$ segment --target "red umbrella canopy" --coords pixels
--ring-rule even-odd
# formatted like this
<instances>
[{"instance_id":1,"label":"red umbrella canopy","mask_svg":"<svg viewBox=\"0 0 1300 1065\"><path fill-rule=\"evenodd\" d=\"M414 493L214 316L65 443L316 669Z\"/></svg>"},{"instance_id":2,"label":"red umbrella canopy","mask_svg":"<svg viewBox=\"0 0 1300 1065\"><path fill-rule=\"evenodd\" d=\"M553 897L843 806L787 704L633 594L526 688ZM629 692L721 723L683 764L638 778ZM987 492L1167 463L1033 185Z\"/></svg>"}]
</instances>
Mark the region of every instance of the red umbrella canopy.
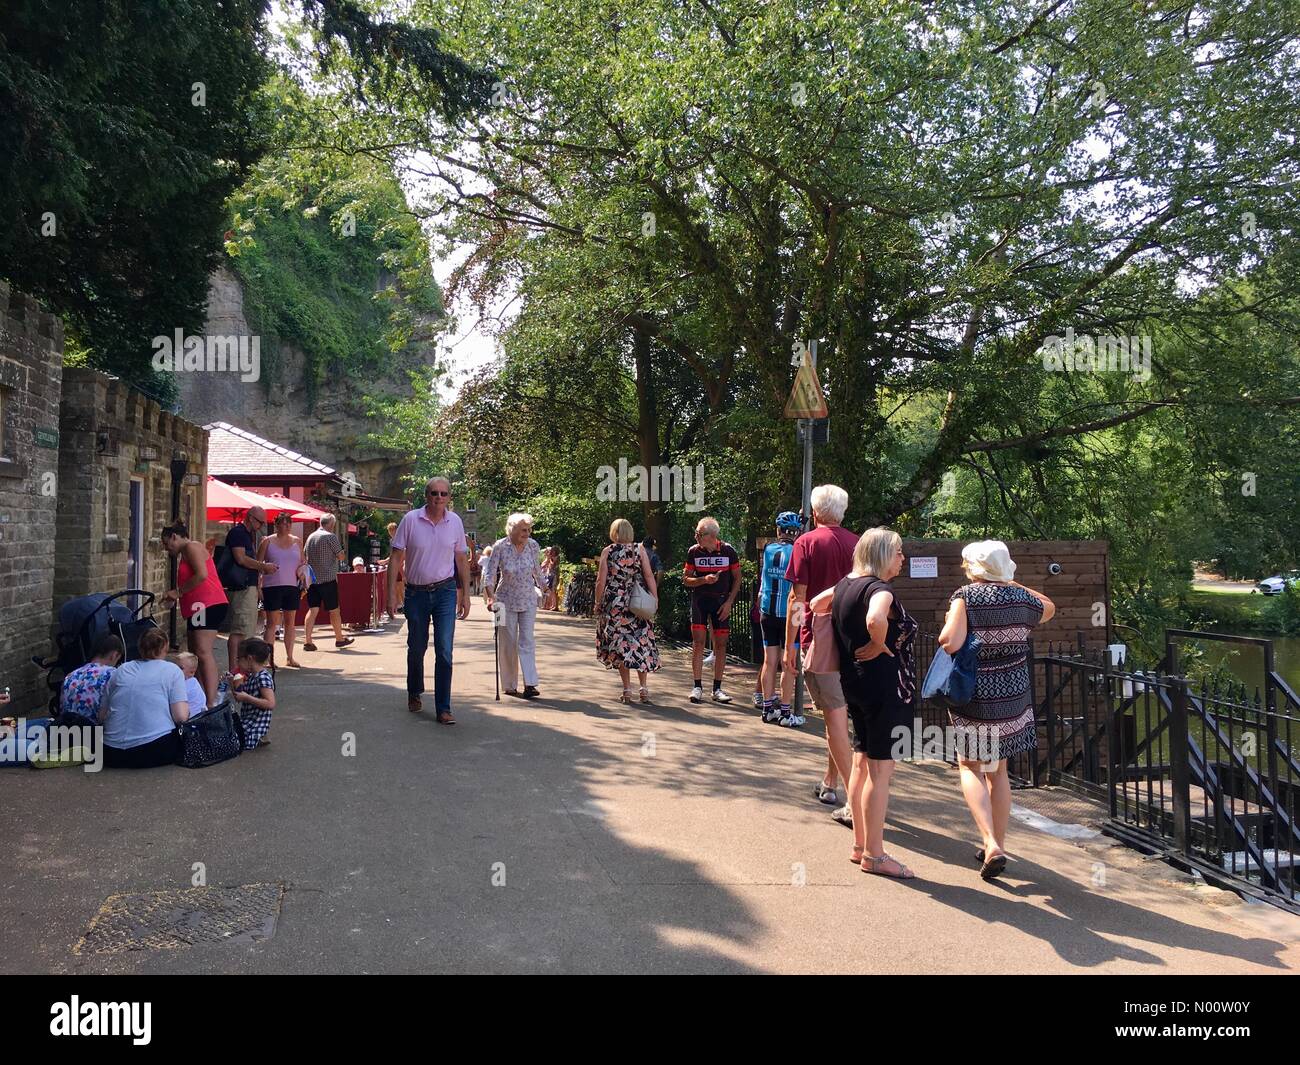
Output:
<instances>
[{"instance_id":1,"label":"red umbrella canopy","mask_svg":"<svg viewBox=\"0 0 1300 1065\"><path fill-rule=\"evenodd\" d=\"M278 514L287 509L281 501L226 483L210 476L208 480L206 517L211 521L239 522L251 507L260 506L265 510L268 521L273 521Z\"/></svg>"},{"instance_id":2,"label":"red umbrella canopy","mask_svg":"<svg viewBox=\"0 0 1300 1065\"><path fill-rule=\"evenodd\" d=\"M305 502L293 500L280 493L269 493L267 498L277 501L284 509L288 510L295 521L312 522L319 523L321 518L330 513Z\"/></svg>"}]
</instances>

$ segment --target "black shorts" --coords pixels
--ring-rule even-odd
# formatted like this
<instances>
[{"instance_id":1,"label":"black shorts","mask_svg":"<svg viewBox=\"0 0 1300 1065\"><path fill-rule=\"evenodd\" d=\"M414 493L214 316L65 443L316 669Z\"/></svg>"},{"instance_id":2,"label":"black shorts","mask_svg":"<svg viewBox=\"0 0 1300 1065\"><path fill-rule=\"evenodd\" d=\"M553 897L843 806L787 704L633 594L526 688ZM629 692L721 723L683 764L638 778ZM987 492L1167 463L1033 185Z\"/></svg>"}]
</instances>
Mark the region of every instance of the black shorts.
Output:
<instances>
[{"instance_id":1,"label":"black shorts","mask_svg":"<svg viewBox=\"0 0 1300 1065\"><path fill-rule=\"evenodd\" d=\"M307 590L307 603L310 608L318 608L323 606L326 610L331 611L339 608L339 591L337 579L313 584Z\"/></svg>"},{"instance_id":2,"label":"black shorts","mask_svg":"<svg viewBox=\"0 0 1300 1065\"><path fill-rule=\"evenodd\" d=\"M705 598L694 596L691 602L691 632L704 631L710 624L716 633L725 633L729 631L729 618L723 621L719 615L725 599L711 598Z\"/></svg>"},{"instance_id":3,"label":"black shorts","mask_svg":"<svg viewBox=\"0 0 1300 1065\"><path fill-rule=\"evenodd\" d=\"M862 703L851 697L847 698L848 710L854 729L854 750L874 760L884 760L910 756L913 749L915 707L894 697ZM905 733L896 733L896 729L906 729Z\"/></svg>"},{"instance_id":4,"label":"black shorts","mask_svg":"<svg viewBox=\"0 0 1300 1065\"><path fill-rule=\"evenodd\" d=\"M262 595L264 611L281 611L296 612L300 602L300 590L297 585L264 587Z\"/></svg>"},{"instance_id":5,"label":"black shorts","mask_svg":"<svg viewBox=\"0 0 1300 1065\"><path fill-rule=\"evenodd\" d=\"M761 614L761 628L764 646L768 648L784 648L785 642L786 618L768 614Z\"/></svg>"},{"instance_id":6,"label":"black shorts","mask_svg":"<svg viewBox=\"0 0 1300 1065\"><path fill-rule=\"evenodd\" d=\"M207 605L203 612L203 624L195 624L192 618L187 620L187 631L218 631L225 622L229 609L229 602L225 603Z\"/></svg>"}]
</instances>

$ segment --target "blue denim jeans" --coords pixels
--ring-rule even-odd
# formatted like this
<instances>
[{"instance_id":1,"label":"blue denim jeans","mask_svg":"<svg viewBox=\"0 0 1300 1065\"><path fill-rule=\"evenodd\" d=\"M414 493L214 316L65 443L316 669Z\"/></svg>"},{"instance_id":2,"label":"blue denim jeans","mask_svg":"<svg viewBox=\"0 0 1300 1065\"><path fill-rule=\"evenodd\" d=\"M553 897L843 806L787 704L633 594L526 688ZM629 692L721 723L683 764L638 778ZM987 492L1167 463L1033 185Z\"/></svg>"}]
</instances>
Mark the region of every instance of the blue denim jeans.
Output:
<instances>
[{"instance_id":1,"label":"blue denim jeans","mask_svg":"<svg viewBox=\"0 0 1300 1065\"><path fill-rule=\"evenodd\" d=\"M436 711L449 711L451 707L452 662L457 602L457 587L453 584L435 592L406 589L404 607L408 630L407 679L408 695L415 696L424 692L424 660L429 641L429 629L432 622L435 655L434 690Z\"/></svg>"}]
</instances>

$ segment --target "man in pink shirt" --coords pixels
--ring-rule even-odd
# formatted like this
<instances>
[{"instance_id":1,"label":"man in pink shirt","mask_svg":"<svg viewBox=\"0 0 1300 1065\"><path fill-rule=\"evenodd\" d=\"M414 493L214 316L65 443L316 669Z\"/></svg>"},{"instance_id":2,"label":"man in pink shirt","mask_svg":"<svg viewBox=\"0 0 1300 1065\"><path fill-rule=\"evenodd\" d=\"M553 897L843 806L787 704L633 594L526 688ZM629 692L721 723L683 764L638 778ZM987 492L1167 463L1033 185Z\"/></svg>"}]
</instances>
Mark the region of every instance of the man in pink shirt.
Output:
<instances>
[{"instance_id":1,"label":"man in pink shirt","mask_svg":"<svg viewBox=\"0 0 1300 1065\"><path fill-rule=\"evenodd\" d=\"M429 644L429 628L432 623L435 655L434 695L437 723L456 724L451 709L452 652L456 620L469 616L469 580L465 531L458 515L449 509L451 483L444 476L429 479L425 492L426 506L405 514L392 538L387 580L388 602L395 602L397 574L404 573L404 608L408 631L407 680L409 711L419 713L424 685L424 658Z\"/></svg>"}]
</instances>

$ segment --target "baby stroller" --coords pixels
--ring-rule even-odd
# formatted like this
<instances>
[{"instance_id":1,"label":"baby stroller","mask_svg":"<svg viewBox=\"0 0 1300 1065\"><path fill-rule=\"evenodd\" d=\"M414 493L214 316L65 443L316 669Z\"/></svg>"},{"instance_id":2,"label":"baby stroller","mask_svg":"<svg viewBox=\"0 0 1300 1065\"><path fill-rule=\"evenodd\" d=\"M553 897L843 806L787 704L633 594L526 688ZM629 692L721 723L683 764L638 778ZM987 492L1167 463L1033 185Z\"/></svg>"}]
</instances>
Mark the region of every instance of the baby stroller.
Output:
<instances>
[{"instance_id":1,"label":"baby stroller","mask_svg":"<svg viewBox=\"0 0 1300 1065\"><path fill-rule=\"evenodd\" d=\"M143 632L158 627L152 616L151 608L155 600L154 594L140 589L128 589L114 594L96 593L71 599L60 608L58 630L54 639L58 650L53 658L32 657L33 663L47 672L46 682L51 694L48 707L53 715L58 713L62 683L67 674L89 661L92 647L101 633L108 632L121 638L128 662L139 658L138 641ZM133 608L121 601L129 597L136 597L137 605ZM144 616L146 609L150 609L150 616Z\"/></svg>"}]
</instances>

